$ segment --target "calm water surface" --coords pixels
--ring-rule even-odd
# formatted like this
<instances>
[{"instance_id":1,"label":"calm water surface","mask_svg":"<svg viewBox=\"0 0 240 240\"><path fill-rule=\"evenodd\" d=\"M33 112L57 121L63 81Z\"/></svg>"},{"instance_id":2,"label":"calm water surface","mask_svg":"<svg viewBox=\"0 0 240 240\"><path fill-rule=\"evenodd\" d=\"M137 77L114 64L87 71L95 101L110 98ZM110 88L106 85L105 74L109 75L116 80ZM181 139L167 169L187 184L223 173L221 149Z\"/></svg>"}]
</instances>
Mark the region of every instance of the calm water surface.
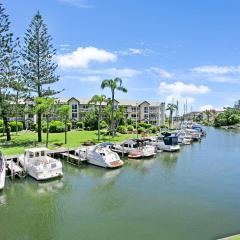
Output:
<instances>
[{"instance_id":1,"label":"calm water surface","mask_svg":"<svg viewBox=\"0 0 240 240\"><path fill-rule=\"evenodd\" d=\"M64 179L45 183L39 183L29 178L25 180L12 182L8 180L6 189L0 193L0 240L77 240L136 240L140 239L155 240L161 239L166 240L209 240L240 232L240 133L217 130L209 128L207 138L200 143L196 143L190 146L184 146L179 153L160 153L154 159L134 161L127 161L123 168L112 171L90 166L79 168L64 163Z\"/></svg>"}]
</instances>

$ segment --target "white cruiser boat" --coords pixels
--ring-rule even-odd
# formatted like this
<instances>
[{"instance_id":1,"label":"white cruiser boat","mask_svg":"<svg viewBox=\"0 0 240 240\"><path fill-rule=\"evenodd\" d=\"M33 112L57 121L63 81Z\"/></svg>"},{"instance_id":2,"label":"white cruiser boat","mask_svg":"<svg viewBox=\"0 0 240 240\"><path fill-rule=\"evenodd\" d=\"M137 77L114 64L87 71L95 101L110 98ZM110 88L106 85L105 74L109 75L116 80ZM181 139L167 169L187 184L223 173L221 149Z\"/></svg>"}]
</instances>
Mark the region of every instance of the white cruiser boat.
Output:
<instances>
[{"instance_id":1,"label":"white cruiser boat","mask_svg":"<svg viewBox=\"0 0 240 240\"><path fill-rule=\"evenodd\" d=\"M193 141L200 141L202 136L201 133L196 130L192 129L187 129L185 130L187 134L191 136Z\"/></svg>"},{"instance_id":2,"label":"white cruiser boat","mask_svg":"<svg viewBox=\"0 0 240 240\"><path fill-rule=\"evenodd\" d=\"M49 179L63 176L62 165L61 161L55 159L48 156L47 155L47 154L49 150L46 148L33 148L29 149L26 149L24 154L19 156L19 161L29 175L37 180L45 180Z\"/></svg>"},{"instance_id":3,"label":"white cruiser boat","mask_svg":"<svg viewBox=\"0 0 240 240\"><path fill-rule=\"evenodd\" d=\"M156 150L154 146L147 145L144 140L138 139L130 139L125 141L121 144L115 144L112 146L112 150L119 153L120 154L124 153L123 154L127 155L131 158L137 158L150 157L155 155L156 154Z\"/></svg>"},{"instance_id":4,"label":"white cruiser boat","mask_svg":"<svg viewBox=\"0 0 240 240\"><path fill-rule=\"evenodd\" d=\"M1 152L0 153L0 190L2 190L5 186L6 168L6 163L4 158Z\"/></svg>"},{"instance_id":5,"label":"white cruiser boat","mask_svg":"<svg viewBox=\"0 0 240 240\"><path fill-rule=\"evenodd\" d=\"M123 166L124 162L120 159L119 155L111 150L108 146L104 146L104 145L99 144L95 146L83 147L82 147L76 150L75 153L78 156L83 159L86 159L88 163L98 166L106 168L115 168Z\"/></svg>"},{"instance_id":6,"label":"white cruiser boat","mask_svg":"<svg viewBox=\"0 0 240 240\"><path fill-rule=\"evenodd\" d=\"M188 134L183 130L181 130L177 132L178 139L178 143L184 145L190 145L192 142L192 136Z\"/></svg>"},{"instance_id":7,"label":"white cruiser boat","mask_svg":"<svg viewBox=\"0 0 240 240\"><path fill-rule=\"evenodd\" d=\"M149 138L146 140L148 145L154 146L157 150L158 151L165 151L170 152L179 151L180 149L180 145L178 143L178 137L176 135L166 134L163 136Z\"/></svg>"}]
</instances>

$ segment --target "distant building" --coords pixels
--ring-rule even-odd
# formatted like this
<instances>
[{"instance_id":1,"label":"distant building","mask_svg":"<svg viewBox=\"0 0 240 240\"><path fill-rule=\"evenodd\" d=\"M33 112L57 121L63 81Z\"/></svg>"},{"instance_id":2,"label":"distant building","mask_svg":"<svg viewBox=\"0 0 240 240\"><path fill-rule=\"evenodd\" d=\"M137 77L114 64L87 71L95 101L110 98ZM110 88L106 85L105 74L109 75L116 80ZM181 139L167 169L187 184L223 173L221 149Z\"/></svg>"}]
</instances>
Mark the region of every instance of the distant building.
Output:
<instances>
[{"instance_id":1,"label":"distant building","mask_svg":"<svg viewBox=\"0 0 240 240\"><path fill-rule=\"evenodd\" d=\"M115 100L114 105L116 109L120 106L124 107L126 110L125 114L126 118L135 121L142 121L157 126L164 124L165 120L165 103L145 101L137 102L138 101L119 100ZM94 106L88 103L91 99L86 99L72 97L68 99L63 99L63 98L55 100L56 104L62 105L63 104L68 104L71 110L69 118L76 121L83 120L86 114L87 113L93 110ZM26 114L23 114L17 118L20 121L24 121L28 125L31 123L37 123L37 117L35 113L30 113ZM50 120L57 120L58 118L54 110L50 117ZM33 103L30 102L26 105L33 106ZM14 121L16 118L9 118L10 121ZM107 105L103 102L102 106L103 108ZM44 120L44 115L43 118Z\"/></svg>"},{"instance_id":2,"label":"distant building","mask_svg":"<svg viewBox=\"0 0 240 240\"><path fill-rule=\"evenodd\" d=\"M235 108L240 109L240 100L239 100L235 102L234 107Z\"/></svg>"},{"instance_id":3,"label":"distant building","mask_svg":"<svg viewBox=\"0 0 240 240\"><path fill-rule=\"evenodd\" d=\"M135 101L119 100L120 101L116 100L114 104L115 108L121 106L126 108L126 118L131 119L134 121L141 121L149 123L153 125L159 126L165 122L165 103L153 102L146 101L140 102ZM88 104L89 100L90 99L84 99L71 97L67 102L71 107L71 110L70 119L73 119L80 120L84 118L85 114L93 109L93 106L92 106ZM103 106L103 108L106 104L106 102Z\"/></svg>"}]
</instances>

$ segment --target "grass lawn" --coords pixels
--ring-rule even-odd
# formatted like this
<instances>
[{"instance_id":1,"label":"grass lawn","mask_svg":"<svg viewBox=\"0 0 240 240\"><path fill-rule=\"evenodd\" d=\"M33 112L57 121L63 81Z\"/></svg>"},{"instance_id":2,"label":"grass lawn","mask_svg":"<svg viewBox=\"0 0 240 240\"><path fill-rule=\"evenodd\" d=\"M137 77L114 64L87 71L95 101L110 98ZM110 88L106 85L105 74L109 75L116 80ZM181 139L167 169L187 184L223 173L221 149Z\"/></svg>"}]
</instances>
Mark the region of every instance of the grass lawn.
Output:
<instances>
[{"instance_id":1,"label":"grass lawn","mask_svg":"<svg viewBox=\"0 0 240 240\"><path fill-rule=\"evenodd\" d=\"M46 134L43 133L43 144L37 144L37 133L28 131L23 131L17 134L12 132L12 142L6 142L6 137L2 136L0 138L0 148L2 152L6 155L13 155L23 153L24 149L32 147L36 144L39 146L45 146ZM89 140L93 141L97 141L97 131L72 131L68 133L68 143L64 146L64 133L49 133L49 149L55 149L54 144L62 144L63 147L77 147L84 142ZM111 136L107 136L101 139L101 141L108 141L115 142L122 141L129 138L136 138L136 134L122 134L118 136L113 138Z\"/></svg>"}]
</instances>

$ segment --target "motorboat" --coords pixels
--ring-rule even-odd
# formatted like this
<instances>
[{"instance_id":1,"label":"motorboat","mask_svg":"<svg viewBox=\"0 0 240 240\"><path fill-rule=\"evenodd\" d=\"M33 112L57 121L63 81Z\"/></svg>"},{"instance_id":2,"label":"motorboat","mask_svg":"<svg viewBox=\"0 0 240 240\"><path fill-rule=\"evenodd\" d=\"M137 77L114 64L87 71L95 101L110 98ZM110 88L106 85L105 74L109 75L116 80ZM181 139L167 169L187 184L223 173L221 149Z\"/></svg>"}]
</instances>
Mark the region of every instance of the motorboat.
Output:
<instances>
[{"instance_id":1,"label":"motorboat","mask_svg":"<svg viewBox=\"0 0 240 240\"><path fill-rule=\"evenodd\" d=\"M20 163L29 175L37 180L45 180L63 176L62 164L61 161L55 159L50 157L47 155L49 150L46 148L42 147L40 148L36 148L26 149L24 154L20 155L19 160Z\"/></svg>"},{"instance_id":2,"label":"motorboat","mask_svg":"<svg viewBox=\"0 0 240 240\"><path fill-rule=\"evenodd\" d=\"M202 136L206 136L206 131L204 130L203 129L200 125L194 125L193 124L192 129L197 131L202 134L200 135Z\"/></svg>"},{"instance_id":3,"label":"motorboat","mask_svg":"<svg viewBox=\"0 0 240 240\"><path fill-rule=\"evenodd\" d=\"M0 151L0 190L2 190L5 186L6 169L6 163L2 153Z\"/></svg>"},{"instance_id":4,"label":"motorboat","mask_svg":"<svg viewBox=\"0 0 240 240\"><path fill-rule=\"evenodd\" d=\"M86 159L88 163L98 166L106 168L115 168L120 167L124 165L124 162L122 161L117 153L112 151L108 145L105 146L104 144L99 144L95 146L83 147L81 147L76 150L75 151L75 155L76 155L83 159Z\"/></svg>"},{"instance_id":5,"label":"motorboat","mask_svg":"<svg viewBox=\"0 0 240 240\"><path fill-rule=\"evenodd\" d=\"M178 143L178 137L174 134L168 133L164 133L164 134L157 137L148 138L147 143L148 144L152 146L156 147L157 151L164 151L171 152L178 151L180 150L180 146Z\"/></svg>"},{"instance_id":6,"label":"motorboat","mask_svg":"<svg viewBox=\"0 0 240 240\"><path fill-rule=\"evenodd\" d=\"M194 129L187 129L185 130L188 136L189 135L190 135L193 141L200 141L202 136L202 134L198 131Z\"/></svg>"},{"instance_id":7,"label":"motorboat","mask_svg":"<svg viewBox=\"0 0 240 240\"><path fill-rule=\"evenodd\" d=\"M178 137L178 143L181 145L190 145L192 142L192 136L188 134L183 130L179 130L181 131L177 131L176 134Z\"/></svg>"},{"instance_id":8,"label":"motorboat","mask_svg":"<svg viewBox=\"0 0 240 240\"><path fill-rule=\"evenodd\" d=\"M128 155L129 158L141 158L154 156L156 154L156 150L154 146L147 145L145 142L145 140L139 139L129 139L120 144L115 144L112 146L112 150L120 154Z\"/></svg>"}]
</instances>

